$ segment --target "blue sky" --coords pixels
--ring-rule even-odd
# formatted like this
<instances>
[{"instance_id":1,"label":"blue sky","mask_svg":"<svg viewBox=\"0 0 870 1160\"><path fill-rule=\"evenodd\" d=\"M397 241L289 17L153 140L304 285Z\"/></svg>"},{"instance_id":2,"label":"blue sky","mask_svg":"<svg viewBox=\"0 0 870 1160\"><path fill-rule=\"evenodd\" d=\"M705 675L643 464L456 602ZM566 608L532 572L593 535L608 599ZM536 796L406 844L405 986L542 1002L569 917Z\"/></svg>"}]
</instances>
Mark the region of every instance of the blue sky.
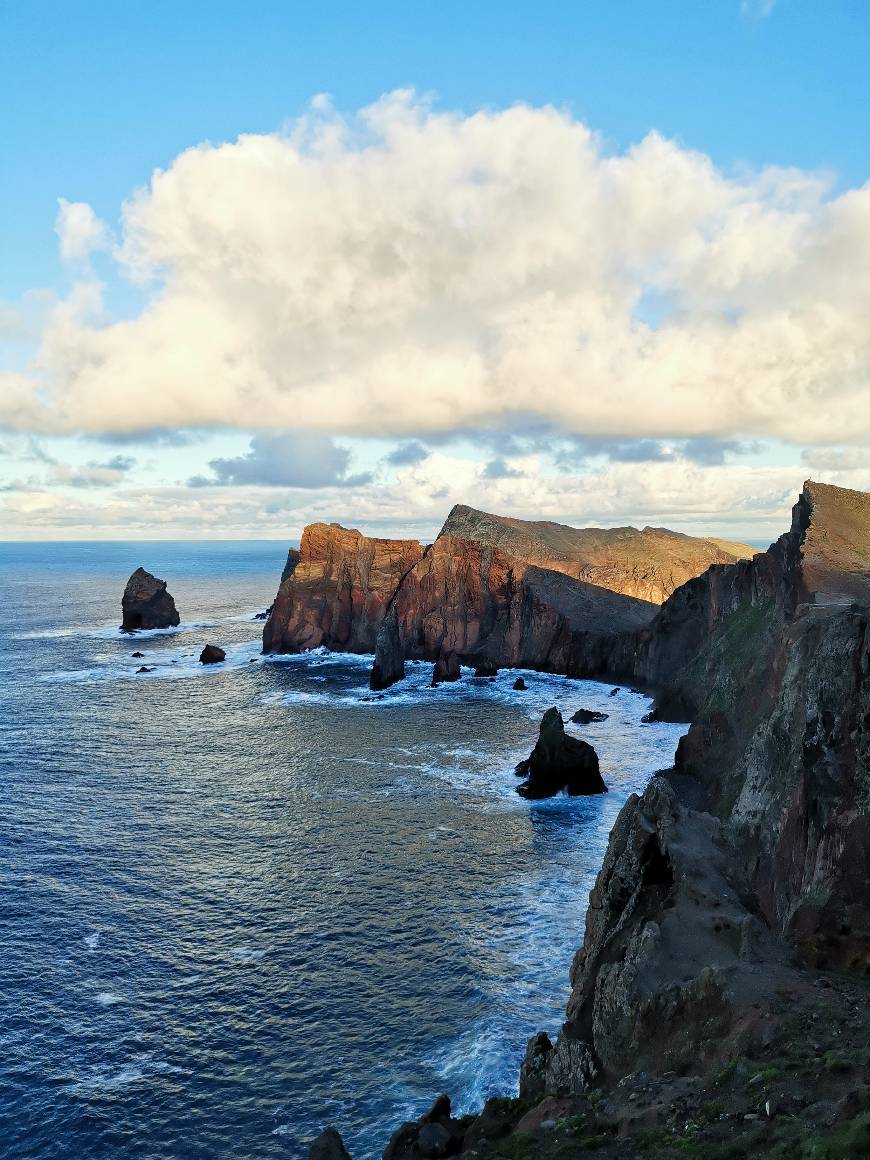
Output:
<instances>
[{"instance_id":1,"label":"blue sky","mask_svg":"<svg viewBox=\"0 0 870 1160\"><path fill-rule=\"evenodd\" d=\"M30 373L29 360L46 345L45 316L85 286L102 285L102 302L83 327L137 318L175 279L136 282L117 257L122 204L193 145L232 142L242 133L271 139L306 115L315 94L330 93L335 113L352 115L398 89L412 89L436 111L469 118L478 111L553 105L596 135L599 167L635 148L654 129L679 153L646 161L643 198L657 177L677 183L685 158L701 154L722 180L744 183L740 213L790 215L787 228L756 234L773 254L792 243L797 221L822 219L827 205L867 182L870 153L870 10L863 2L792 0L498 4L174 4L30 3L0 9L0 105L3 109L0 304L24 318L0 343L7 371ZM0 432L0 535L81 535L95 522L99 535L119 535L138 503L138 534L187 533L199 519L206 534L295 534L304 518L329 514L372 527L401 525L401 494L426 495L406 524L428 531L440 503L452 501L456 462L478 464L479 473L458 480L475 494L510 504L517 488L566 471L561 439L587 441L573 468L583 479L629 462L648 462L664 474L644 497L627 487L622 506L575 500L543 488L520 514L607 522L664 518L687 528L765 535L779 526L791 492L813 465L863 487L865 433L844 419L864 401L863 338L842 324L861 372L839 402L845 423L820 432L812 422L777 425L746 407L747 421L628 424L623 432L609 412L583 431L582 408L565 415L556 398L525 424L526 395L507 419L477 408L449 420L409 412L381 431L359 419L309 418L305 405L245 424L244 407L217 417L193 407L189 418L166 407L157 424L184 434L104 430L73 403L61 429L17 417ZM634 323L659 328L658 302L668 323L692 307L734 322L758 309L758 270L740 296L720 277L715 304L700 303L697 271L663 293L647 268L630 312ZM211 463L249 457L252 437L263 427L287 433L287 442L260 451L305 460L305 447L338 466L319 489L274 470L224 469L220 495L188 480L216 479ZM60 260L55 226L59 199L90 205L109 242L95 243L80 263ZM707 503L684 510L672 496L677 461L712 482ZM843 227L821 224L802 250L825 248L824 283L847 277L833 244ZM795 194L757 175L770 167L800 171L802 183L827 174L823 192ZM34 373L37 394L69 374L55 345ZM493 123L492 165L510 136L521 181L524 161L513 130ZM390 450L421 439L431 458L397 466ZM711 461L691 457L686 438L719 440ZM723 389L692 364L685 377L717 399ZM331 349L304 381L311 394L337 356ZM840 308L802 296L788 314ZM254 186L232 212L259 214ZM152 383L170 397L174 388L155 363ZM209 391L214 368L197 367L195 352L188 361ZM499 491L481 483L498 475L492 464L508 464ZM489 315L480 322L474 357L494 324ZM840 382L843 370L833 362L821 381ZM767 323L777 286L772 279L764 303ZM735 507L720 497L734 484L741 494ZM546 158L536 160L535 181L546 182ZM191 185L183 193L209 200L209 189ZM538 374L513 358L511 375ZM160 224L161 245L181 227ZM395 466L418 472L403 487ZM815 381L800 390L804 401L822 388ZM766 392L786 391L789 371ZM649 461L624 449L650 447ZM352 452L343 470L335 446ZM464 393L493 389L484 379ZM541 317L535 337L555 321Z\"/></svg>"},{"instance_id":2,"label":"blue sky","mask_svg":"<svg viewBox=\"0 0 870 1160\"><path fill-rule=\"evenodd\" d=\"M846 185L864 182L870 147L870 91L867 84L870 13L862 0L779 0L766 16L763 2L741 6L740 0L606 0L602 2L513 4L490 2L320 4L199 2L131 4L29 0L0 9L0 86L6 178L0 185L0 213L5 224L2 294L11 298L32 286L57 284L59 275L53 225L57 197L90 202L101 216L112 219L128 193L193 142L232 140L242 132L272 132L319 92L330 92L340 108L360 108L387 91L408 86L436 94L446 107L470 110L519 102L565 105L621 149L654 128L708 154L721 166L777 164L833 170Z\"/></svg>"}]
</instances>

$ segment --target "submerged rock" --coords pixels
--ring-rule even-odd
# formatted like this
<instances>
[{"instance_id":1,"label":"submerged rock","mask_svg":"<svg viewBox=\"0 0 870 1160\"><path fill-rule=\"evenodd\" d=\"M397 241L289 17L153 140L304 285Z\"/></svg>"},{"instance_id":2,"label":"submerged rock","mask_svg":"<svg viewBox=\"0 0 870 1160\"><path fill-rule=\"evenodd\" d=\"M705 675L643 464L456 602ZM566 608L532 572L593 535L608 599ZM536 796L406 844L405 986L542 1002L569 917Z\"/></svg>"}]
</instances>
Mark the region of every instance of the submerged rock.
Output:
<instances>
[{"instance_id":1,"label":"submerged rock","mask_svg":"<svg viewBox=\"0 0 870 1160\"><path fill-rule=\"evenodd\" d=\"M447 652L442 648L434 664L432 680L432 688L444 682L453 682L459 680L461 676L460 660L456 652Z\"/></svg>"},{"instance_id":2,"label":"submerged rock","mask_svg":"<svg viewBox=\"0 0 870 1160\"><path fill-rule=\"evenodd\" d=\"M154 671L153 667L145 666L141 666L135 671L138 673L149 673Z\"/></svg>"},{"instance_id":3,"label":"submerged rock","mask_svg":"<svg viewBox=\"0 0 870 1160\"><path fill-rule=\"evenodd\" d=\"M203 649L199 658L200 663L205 664L214 664L222 662L226 659L226 654L224 650L218 646L208 644Z\"/></svg>"},{"instance_id":4,"label":"submerged rock","mask_svg":"<svg viewBox=\"0 0 870 1160\"><path fill-rule=\"evenodd\" d=\"M379 626L376 634L375 657L369 680L370 688L374 690L385 689L405 677L404 657L399 630L396 606L392 605Z\"/></svg>"},{"instance_id":5,"label":"submerged rock","mask_svg":"<svg viewBox=\"0 0 870 1160\"><path fill-rule=\"evenodd\" d=\"M609 715L605 713L591 710L584 708L580 708L570 719L572 723L583 725L595 722L600 722L608 719Z\"/></svg>"},{"instance_id":6,"label":"submerged rock","mask_svg":"<svg viewBox=\"0 0 870 1160\"><path fill-rule=\"evenodd\" d=\"M122 599L122 618L121 631L134 632L140 629L149 629L175 627L181 622L174 600L167 590L165 581L158 578L140 567L129 578Z\"/></svg>"},{"instance_id":7,"label":"submerged rock","mask_svg":"<svg viewBox=\"0 0 870 1160\"><path fill-rule=\"evenodd\" d=\"M558 709L554 707L547 710L542 719L538 740L529 758L517 765L515 772L526 779L516 792L529 799L539 799L552 796L564 789L571 795L591 795L608 791L601 777L597 755L593 747L584 741L566 734L562 717Z\"/></svg>"},{"instance_id":8,"label":"submerged rock","mask_svg":"<svg viewBox=\"0 0 870 1160\"><path fill-rule=\"evenodd\" d=\"M136 651L131 654L131 656L136 659L140 659L144 658L145 654L140 651Z\"/></svg>"},{"instance_id":9,"label":"submerged rock","mask_svg":"<svg viewBox=\"0 0 870 1160\"><path fill-rule=\"evenodd\" d=\"M345 1147L341 1136L334 1127L328 1127L311 1143L308 1153L308 1160L352 1160Z\"/></svg>"}]
</instances>

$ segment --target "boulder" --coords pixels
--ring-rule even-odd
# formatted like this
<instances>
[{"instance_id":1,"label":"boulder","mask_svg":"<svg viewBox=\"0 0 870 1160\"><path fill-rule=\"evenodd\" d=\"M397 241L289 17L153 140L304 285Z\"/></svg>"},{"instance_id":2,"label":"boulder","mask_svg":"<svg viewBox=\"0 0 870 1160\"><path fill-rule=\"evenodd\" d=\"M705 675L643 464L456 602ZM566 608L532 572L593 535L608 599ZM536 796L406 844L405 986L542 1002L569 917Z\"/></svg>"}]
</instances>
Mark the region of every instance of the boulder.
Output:
<instances>
[{"instance_id":1,"label":"boulder","mask_svg":"<svg viewBox=\"0 0 870 1160\"><path fill-rule=\"evenodd\" d=\"M558 709L554 707L547 710L541 722L538 740L529 758L517 765L515 772L526 779L516 792L527 799L539 799L552 796L564 789L571 795L591 795L608 791L601 777L597 755L590 744L565 734L563 719Z\"/></svg>"},{"instance_id":2,"label":"boulder","mask_svg":"<svg viewBox=\"0 0 870 1160\"><path fill-rule=\"evenodd\" d=\"M522 677L518 677L513 684L513 689L517 691L525 691L529 688Z\"/></svg>"},{"instance_id":3,"label":"boulder","mask_svg":"<svg viewBox=\"0 0 870 1160\"><path fill-rule=\"evenodd\" d=\"M498 669L497 664L486 658L477 661L475 665L474 677L492 678L496 677L498 673Z\"/></svg>"},{"instance_id":4,"label":"boulder","mask_svg":"<svg viewBox=\"0 0 870 1160\"><path fill-rule=\"evenodd\" d=\"M583 708L581 708L570 718L571 722L577 724L584 725L595 722L600 722L608 719L608 714Z\"/></svg>"},{"instance_id":5,"label":"boulder","mask_svg":"<svg viewBox=\"0 0 870 1160\"><path fill-rule=\"evenodd\" d=\"M145 666L141 666L135 671L138 673L149 673L154 671L153 667Z\"/></svg>"},{"instance_id":6,"label":"boulder","mask_svg":"<svg viewBox=\"0 0 870 1160\"><path fill-rule=\"evenodd\" d=\"M149 629L175 627L181 622L174 600L167 590L165 581L158 578L140 567L129 578L122 599L122 618L121 631L134 632L140 629Z\"/></svg>"},{"instance_id":7,"label":"boulder","mask_svg":"<svg viewBox=\"0 0 870 1160\"><path fill-rule=\"evenodd\" d=\"M614 687L611 691L609 695L613 697L618 695L620 691L619 687Z\"/></svg>"},{"instance_id":8,"label":"boulder","mask_svg":"<svg viewBox=\"0 0 870 1160\"><path fill-rule=\"evenodd\" d=\"M145 654L140 651L136 651L131 654L131 656L136 659L140 659L144 658Z\"/></svg>"},{"instance_id":9,"label":"boulder","mask_svg":"<svg viewBox=\"0 0 870 1160\"><path fill-rule=\"evenodd\" d=\"M430 1111L422 1116L418 1122L406 1122L395 1132L383 1153L383 1160L432 1160L456 1154L460 1151L468 1121L453 1119L450 1099L446 1094L436 1099Z\"/></svg>"},{"instance_id":10,"label":"boulder","mask_svg":"<svg viewBox=\"0 0 870 1160\"><path fill-rule=\"evenodd\" d=\"M369 680L370 688L376 691L386 688L405 677L404 655L399 630L396 606L392 605L379 626L376 634L375 657Z\"/></svg>"},{"instance_id":11,"label":"boulder","mask_svg":"<svg viewBox=\"0 0 870 1160\"><path fill-rule=\"evenodd\" d=\"M199 658L200 663L205 664L214 664L222 662L226 659L226 653L222 648L208 643L203 649Z\"/></svg>"},{"instance_id":12,"label":"boulder","mask_svg":"<svg viewBox=\"0 0 870 1160\"><path fill-rule=\"evenodd\" d=\"M334 1127L327 1127L311 1144L308 1151L308 1160L351 1160L340 1135Z\"/></svg>"},{"instance_id":13,"label":"boulder","mask_svg":"<svg viewBox=\"0 0 870 1160\"><path fill-rule=\"evenodd\" d=\"M446 652L442 647L433 667L432 688L443 682L453 682L459 680L461 676L460 661L458 655L454 652Z\"/></svg>"}]
</instances>

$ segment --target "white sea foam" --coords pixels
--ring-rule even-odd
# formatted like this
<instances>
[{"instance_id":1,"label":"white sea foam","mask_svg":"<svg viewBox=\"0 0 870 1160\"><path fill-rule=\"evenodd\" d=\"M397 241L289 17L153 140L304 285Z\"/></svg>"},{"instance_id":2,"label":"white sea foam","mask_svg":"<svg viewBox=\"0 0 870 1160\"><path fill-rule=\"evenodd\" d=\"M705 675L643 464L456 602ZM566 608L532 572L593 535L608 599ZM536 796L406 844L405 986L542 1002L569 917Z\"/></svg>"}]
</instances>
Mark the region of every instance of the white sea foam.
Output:
<instances>
[{"instance_id":1,"label":"white sea foam","mask_svg":"<svg viewBox=\"0 0 870 1160\"><path fill-rule=\"evenodd\" d=\"M252 963L260 961L273 949L271 947L265 948L253 948L246 946L240 946L232 949L230 953L233 958L238 961L244 963Z\"/></svg>"},{"instance_id":2,"label":"white sea foam","mask_svg":"<svg viewBox=\"0 0 870 1160\"><path fill-rule=\"evenodd\" d=\"M105 991L97 994L95 998L96 1003L103 1007L110 1007L125 1002L124 997L114 992L109 991Z\"/></svg>"},{"instance_id":3,"label":"white sea foam","mask_svg":"<svg viewBox=\"0 0 870 1160\"><path fill-rule=\"evenodd\" d=\"M94 1065L82 1076L67 1085L67 1090L75 1094L88 1095L105 1092L114 1092L162 1074L190 1075L189 1069L175 1066L164 1060L154 1059L153 1052L136 1054L127 1062L119 1067L103 1063Z\"/></svg>"},{"instance_id":4,"label":"white sea foam","mask_svg":"<svg viewBox=\"0 0 870 1160\"><path fill-rule=\"evenodd\" d=\"M206 665L200 664L201 641L192 648L185 645L146 652L143 657L119 656L116 652L95 654L90 658L94 663L86 668L44 674L41 679L49 683L72 683L135 680L141 682L152 680L175 680L203 676L210 677L233 670L249 670L251 660L257 660L260 646L258 641L246 641L225 645L226 661L216 664ZM130 647L135 651L141 651L134 640ZM144 667L150 671L139 672Z\"/></svg>"},{"instance_id":5,"label":"white sea foam","mask_svg":"<svg viewBox=\"0 0 870 1160\"><path fill-rule=\"evenodd\" d=\"M97 931L84 937L84 943L90 951L94 951L99 947L101 940L101 932Z\"/></svg>"}]
</instances>

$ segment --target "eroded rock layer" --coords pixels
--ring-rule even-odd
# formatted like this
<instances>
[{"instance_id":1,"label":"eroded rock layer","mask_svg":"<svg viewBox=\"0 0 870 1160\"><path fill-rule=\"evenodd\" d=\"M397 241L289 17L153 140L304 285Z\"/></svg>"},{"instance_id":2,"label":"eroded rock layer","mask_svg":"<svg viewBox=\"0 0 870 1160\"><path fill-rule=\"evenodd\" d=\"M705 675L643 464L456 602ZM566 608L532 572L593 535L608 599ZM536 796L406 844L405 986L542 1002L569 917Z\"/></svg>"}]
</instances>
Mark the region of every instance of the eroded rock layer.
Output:
<instances>
[{"instance_id":1,"label":"eroded rock layer","mask_svg":"<svg viewBox=\"0 0 870 1160\"><path fill-rule=\"evenodd\" d=\"M425 549L415 541L372 539L335 525L312 525L305 530L297 560L289 561L263 635L265 652L297 651L322 645L338 650L372 652L379 622L394 602L405 656L430 660L451 652L475 665L522 666L567 672L603 672L610 663L610 641L615 633L628 633L652 620L658 603L680 583L715 562L732 561L752 549L684 536L658 529L579 530L553 523L510 520L460 506L453 509L435 543Z\"/></svg>"},{"instance_id":2,"label":"eroded rock layer","mask_svg":"<svg viewBox=\"0 0 870 1160\"><path fill-rule=\"evenodd\" d=\"M870 1153L870 1044L866 1000L870 948L870 496L807 482L795 507L791 530L755 560L714 567L676 590L649 624L599 641L601 669L655 685L661 705L694 718L671 769L654 777L643 794L630 797L617 818L589 903L583 944L574 960L565 1024L555 1042L542 1032L529 1042L517 1099L493 1099L463 1129L460 1150L481 1156L534 1155L544 1159L596 1153L603 1156L778 1155L857 1157ZM424 1156L421 1127L406 1126L406 1157ZM568 665L580 659L577 636L569 633Z\"/></svg>"},{"instance_id":3,"label":"eroded rock layer","mask_svg":"<svg viewBox=\"0 0 870 1160\"><path fill-rule=\"evenodd\" d=\"M313 524L305 528L298 554L291 549L274 604L264 629L264 652L296 652L324 645L331 649L355 652L374 652L378 627L403 577L423 557L423 548L417 541L370 538L335 524Z\"/></svg>"}]
</instances>

